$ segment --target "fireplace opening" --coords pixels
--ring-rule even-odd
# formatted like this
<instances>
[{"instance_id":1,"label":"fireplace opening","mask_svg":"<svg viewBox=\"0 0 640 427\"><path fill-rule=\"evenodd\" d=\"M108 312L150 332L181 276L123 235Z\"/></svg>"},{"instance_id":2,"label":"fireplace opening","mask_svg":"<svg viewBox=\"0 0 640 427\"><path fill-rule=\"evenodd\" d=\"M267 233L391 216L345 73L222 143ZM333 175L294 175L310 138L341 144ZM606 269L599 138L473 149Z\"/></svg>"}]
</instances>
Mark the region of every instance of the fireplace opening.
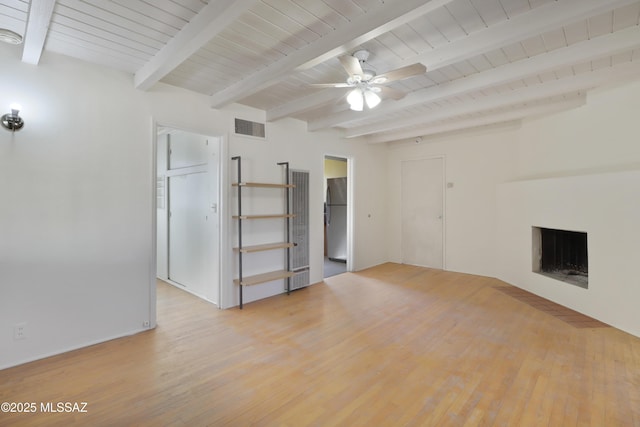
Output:
<instances>
[{"instance_id":1,"label":"fireplace opening","mask_svg":"<svg viewBox=\"0 0 640 427\"><path fill-rule=\"evenodd\" d=\"M587 289L588 285L588 260L587 233L538 227L532 227L532 239L533 271L546 276Z\"/></svg>"}]
</instances>

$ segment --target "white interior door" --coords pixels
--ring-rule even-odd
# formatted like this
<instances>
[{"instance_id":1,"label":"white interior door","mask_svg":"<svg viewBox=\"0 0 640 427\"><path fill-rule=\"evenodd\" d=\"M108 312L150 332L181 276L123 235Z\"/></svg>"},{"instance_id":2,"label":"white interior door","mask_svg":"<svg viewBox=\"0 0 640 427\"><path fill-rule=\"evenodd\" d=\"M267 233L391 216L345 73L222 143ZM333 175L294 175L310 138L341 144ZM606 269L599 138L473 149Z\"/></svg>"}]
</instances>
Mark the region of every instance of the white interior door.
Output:
<instances>
[{"instance_id":1,"label":"white interior door","mask_svg":"<svg viewBox=\"0 0 640 427\"><path fill-rule=\"evenodd\" d=\"M206 258L209 251L208 246L213 238L209 223L208 212L209 208L208 204L209 198L207 194L208 182L208 173L202 172L169 177L169 279L183 286L189 291L201 296L205 296L208 275Z\"/></svg>"},{"instance_id":2,"label":"white interior door","mask_svg":"<svg viewBox=\"0 0 640 427\"><path fill-rule=\"evenodd\" d=\"M403 263L439 269L444 268L443 247L443 232L444 158L431 158L418 160L403 161L401 167L401 179L402 245L402 257Z\"/></svg>"}]
</instances>

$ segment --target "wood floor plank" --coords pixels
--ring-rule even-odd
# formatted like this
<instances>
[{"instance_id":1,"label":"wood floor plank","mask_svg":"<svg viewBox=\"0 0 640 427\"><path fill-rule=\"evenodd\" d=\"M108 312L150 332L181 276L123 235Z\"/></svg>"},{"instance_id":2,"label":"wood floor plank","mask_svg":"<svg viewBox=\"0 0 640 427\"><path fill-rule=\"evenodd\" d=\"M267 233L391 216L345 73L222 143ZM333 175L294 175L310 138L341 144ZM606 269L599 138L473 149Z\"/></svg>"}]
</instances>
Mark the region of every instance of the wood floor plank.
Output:
<instances>
[{"instance_id":1,"label":"wood floor plank","mask_svg":"<svg viewBox=\"0 0 640 427\"><path fill-rule=\"evenodd\" d=\"M640 426L640 339L490 278L389 263L357 273L342 274L302 290L247 304L244 309L219 310L210 304L163 282L158 283L158 327L154 330L0 371L0 402L87 402L87 413L0 413L0 426L134 425L139 426L482 426Z\"/></svg>"}]
</instances>

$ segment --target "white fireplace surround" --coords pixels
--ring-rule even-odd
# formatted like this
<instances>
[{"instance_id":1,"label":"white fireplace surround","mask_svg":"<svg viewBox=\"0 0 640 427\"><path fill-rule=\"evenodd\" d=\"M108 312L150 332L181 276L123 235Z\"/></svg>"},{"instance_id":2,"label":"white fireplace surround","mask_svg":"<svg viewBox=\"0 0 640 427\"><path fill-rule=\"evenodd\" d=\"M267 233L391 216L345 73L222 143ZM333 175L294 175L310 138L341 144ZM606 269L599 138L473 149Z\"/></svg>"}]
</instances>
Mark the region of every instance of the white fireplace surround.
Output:
<instances>
[{"instance_id":1,"label":"white fireplace surround","mask_svg":"<svg viewBox=\"0 0 640 427\"><path fill-rule=\"evenodd\" d=\"M640 170L610 173L520 181L503 184L498 187L497 202L498 207L497 272L500 279L640 337L640 320L638 304L640 300L640 282L636 266L640 261L640 232ZM531 267L532 225L567 230L586 230L589 236L589 288L585 289L575 286L559 286L556 280L533 272Z\"/></svg>"}]
</instances>

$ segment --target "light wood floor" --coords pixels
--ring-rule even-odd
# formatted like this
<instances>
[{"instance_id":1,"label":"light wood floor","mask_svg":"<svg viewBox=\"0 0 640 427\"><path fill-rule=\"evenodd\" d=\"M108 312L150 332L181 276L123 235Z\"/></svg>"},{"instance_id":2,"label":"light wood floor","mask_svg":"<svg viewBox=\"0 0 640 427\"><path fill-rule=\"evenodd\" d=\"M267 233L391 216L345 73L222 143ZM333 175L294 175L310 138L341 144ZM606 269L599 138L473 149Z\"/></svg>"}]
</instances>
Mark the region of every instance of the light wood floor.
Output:
<instances>
[{"instance_id":1,"label":"light wood floor","mask_svg":"<svg viewBox=\"0 0 640 427\"><path fill-rule=\"evenodd\" d=\"M387 263L357 274L347 273L300 291L245 305L245 310L221 310L161 282L158 288L158 329L21 366L0 371L0 402L87 402L87 414L0 414L0 425L171 426L467 426L640 426L640 339L598 323L585 327L584 318L572 323L560 307L545 311L510 293L508 284L492 279Z\"/></svg>"}]
</instances>

